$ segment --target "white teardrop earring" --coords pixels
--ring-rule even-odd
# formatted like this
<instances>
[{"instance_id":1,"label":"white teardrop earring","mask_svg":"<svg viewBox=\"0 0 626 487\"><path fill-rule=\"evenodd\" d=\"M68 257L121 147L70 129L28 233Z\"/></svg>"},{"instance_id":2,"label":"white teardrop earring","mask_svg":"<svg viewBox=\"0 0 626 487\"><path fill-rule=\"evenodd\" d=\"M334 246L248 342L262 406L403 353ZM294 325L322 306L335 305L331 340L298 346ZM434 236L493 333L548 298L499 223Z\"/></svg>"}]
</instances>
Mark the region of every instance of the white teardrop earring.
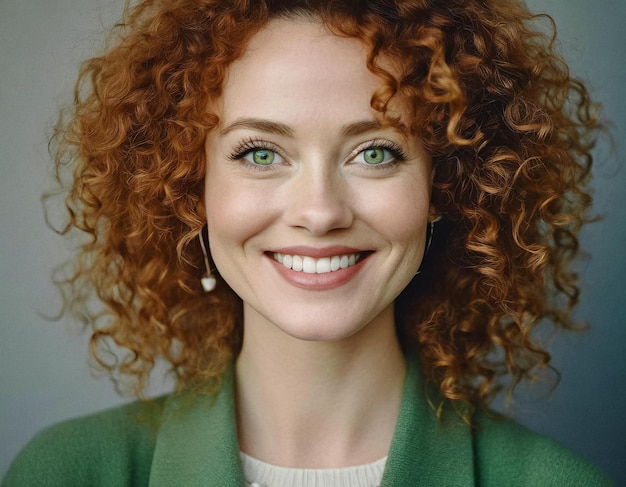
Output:
<instances>
[{"instance_id":1,"label":"white teardrop earring","mask_svg":"<svg viewBox=\"0 0 626 487\"><path fill-rule=\"evenodd\" d=\"M212 273L209 263L208 254L205 245L203 237L202 230L198 235L204 259L206 271L205 275L201 279L201 283L203 288L206 293L210 292L214 290L216 286L217 282L215 277Z\"/></svg>"}]
</instances>

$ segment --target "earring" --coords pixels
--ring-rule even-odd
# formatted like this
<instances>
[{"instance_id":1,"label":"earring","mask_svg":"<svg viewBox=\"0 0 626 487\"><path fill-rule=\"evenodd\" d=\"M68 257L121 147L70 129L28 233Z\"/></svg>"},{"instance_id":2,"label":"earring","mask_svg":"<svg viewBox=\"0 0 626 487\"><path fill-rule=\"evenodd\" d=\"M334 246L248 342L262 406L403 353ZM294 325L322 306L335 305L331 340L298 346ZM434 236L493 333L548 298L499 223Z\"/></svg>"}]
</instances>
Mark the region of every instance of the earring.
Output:
<instances>
[{"instance_id":1,"label":"earring","mask_svg":"<svg viewBox=\"0 0 626 487\"><path fill-rule=\"evenodd\" d=\"M208 254L205 245L203 237L202 230L198 235L204 259L206 269L206 273L201 279L201 283L204 290L206 293L213 291L215 288L217 283L216 279L213 275L209 263Z\"/></svg>"},{"instance_id":2,"label":"earring","mask_svg":"<svg viewBox=\"0 0 626 487\"><path fill-rule=\"evenodd\" d=\"M424 251L424 256L426 256L428 252L431 245L434 232L435 220L431 220L430 223L430 228L428 240L425 252Z\"/></svg>"},{"instance_id":3,"label":"earring","mask_svg":"<svg viewBox=\"0 0 626 487\"><path fill-rule=\"evenodd\" d=\"M441 218L441 216L438 217L431 220L430 219L429 225L428 238L426 248L423 257L424 259L427 254L430 248L432 242L434 231L436 221L437 223ZM415 275L417 275L421 273L421 266L416 273Z\"/></svg>"}]
</instances>

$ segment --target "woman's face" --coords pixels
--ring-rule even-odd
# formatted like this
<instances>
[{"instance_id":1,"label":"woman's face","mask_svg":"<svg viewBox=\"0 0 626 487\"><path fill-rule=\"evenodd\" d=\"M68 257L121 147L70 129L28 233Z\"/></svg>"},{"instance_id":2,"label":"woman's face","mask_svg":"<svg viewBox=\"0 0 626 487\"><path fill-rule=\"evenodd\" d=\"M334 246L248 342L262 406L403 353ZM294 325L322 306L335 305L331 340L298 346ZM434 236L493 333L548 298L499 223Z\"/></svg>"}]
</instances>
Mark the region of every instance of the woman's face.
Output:
<instances>
[{"instance_id":1,"label":"woman's face","mask_svg":"<svg viewBox=\"0 0 626 487\"><path fill-rule=\"evenodd\" d=\"M371 96L383 83L366 68L366 51L360 42L328 34L320 24L305 20L275 20L253 38L244 57L231 65L221 100L213 108L220 117L220 124L207 138L206 210L211 253L220 274L244 302L245 326L269 325L297 338L308 340L337 340L355 335L373 321L385 319L392 327L393 301L418 271L424 249L431 185L431 163L418 140L396 128L379 126L377 114L370 106Z\"/></svg>"}]
</instances>

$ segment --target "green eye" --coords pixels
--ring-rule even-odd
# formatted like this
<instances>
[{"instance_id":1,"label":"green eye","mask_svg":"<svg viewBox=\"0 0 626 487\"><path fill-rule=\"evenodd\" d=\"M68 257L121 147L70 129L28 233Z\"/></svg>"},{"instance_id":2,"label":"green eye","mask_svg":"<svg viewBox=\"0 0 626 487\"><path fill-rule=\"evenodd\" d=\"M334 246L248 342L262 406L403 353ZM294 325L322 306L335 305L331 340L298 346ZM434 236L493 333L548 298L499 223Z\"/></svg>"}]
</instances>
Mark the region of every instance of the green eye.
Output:
<instances>
[{"instance_id":1,"label":"green eye","mask_svg":"<svg viewBox=\"0 0 626 487\"><path fill-rule=\"evenodd\" d=\"M364 160L367 164L374 165L380 164L386 161L387 157L386 156L386 150L382 148L378 147L374 147L367 149L363 152L363 156Z\"/></svg>"},{"instance_id":2,"label":"green eye","mask_svg":"<svg viewBox=\"0 0 626 487\"><path fill-rule=\"evenodd\" d=\"M271 150L265 149L258 149L251 152L252 157L253 164L261 165L265 166L270 165L274 162L275 156L275 152Z\"/></svg>"}]
</instances>

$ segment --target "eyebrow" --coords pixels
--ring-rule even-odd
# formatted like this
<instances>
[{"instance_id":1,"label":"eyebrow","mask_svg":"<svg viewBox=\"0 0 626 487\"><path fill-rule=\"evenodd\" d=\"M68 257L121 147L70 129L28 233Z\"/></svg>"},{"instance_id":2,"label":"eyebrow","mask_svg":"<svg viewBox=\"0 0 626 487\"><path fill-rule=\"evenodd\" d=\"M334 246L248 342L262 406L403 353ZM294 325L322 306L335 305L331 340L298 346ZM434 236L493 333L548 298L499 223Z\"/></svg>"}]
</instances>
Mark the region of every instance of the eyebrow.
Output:
<instances>
[{"instance_id":1,"label":"eyebrow","mask_svg":"<svg viewBox=\"0 0 626 487\"><path fill-rule=\"evenodd\" d=\"M290 137L294 137L294 130L289 126L285 124L264 119L254 118L240 118L225 127L220 131L220 135L224 136L233 131L239 129L246 129L284 136ZM379 130L382 126L378 120L366 120L364 121L359 121L344 125L341 129L341 135L348 137L357 136L370 131Z\"/></svg>"},{"instance_id":2,"label":"eyebrow","mask_svg":"<svg viewBox=\"0 0 626 487\"><path fill-rule=\"evenodd\" d=\"M288 125L281 123L263 119L253 118L242 118L237 120L225 127L220 131L220 135L223 136L237 129L249 129L267 133L269 133L286 136L293 137L294 131Z\"/></svg>"},{"instance_id":3,"label":"eyebrow","mask_svg":"<svg viewBox=\"0 0 626 487\"><path fill-rule=\"evenodd\" d=\"M369 121L362 121L349 124L342 127L341 134L346 137L357 136L370 131L378 130L381 128L381 124L375 120Z\"/></svg>"}]
</instances>

